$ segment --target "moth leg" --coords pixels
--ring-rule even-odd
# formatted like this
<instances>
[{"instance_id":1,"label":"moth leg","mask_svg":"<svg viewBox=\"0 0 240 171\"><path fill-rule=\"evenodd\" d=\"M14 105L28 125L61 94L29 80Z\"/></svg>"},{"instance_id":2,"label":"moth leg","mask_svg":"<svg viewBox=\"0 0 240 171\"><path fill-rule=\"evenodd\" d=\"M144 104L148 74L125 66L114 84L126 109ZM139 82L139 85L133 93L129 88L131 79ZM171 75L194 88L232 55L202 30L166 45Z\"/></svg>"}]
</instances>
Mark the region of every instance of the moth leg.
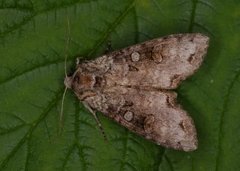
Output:
<instances>
[{"instance_id":1,"label":"moth leg","mask_svg":"<svg viewBox=\"0 0 240 171\"><path fill-rule=\"evenodd\" d=\"M95 111L85 102L83 102L84 107L86 108L91 112L94 117L95 121L96 121L101 132L103 136L105 141L108 141L104 130L100 121L97 116Z\"/></svg>"},{"instance_id":2,"label":"moth leg","mask_svg":"<svg viewBox=\"0 0 240 171\"><path fill-rule=\"evenodd\" d=\"M82 57L77 57L76 60L76 66L77 66L81 63L84 58L85 57L80 56Z\"/></svg>"}]
</instances>

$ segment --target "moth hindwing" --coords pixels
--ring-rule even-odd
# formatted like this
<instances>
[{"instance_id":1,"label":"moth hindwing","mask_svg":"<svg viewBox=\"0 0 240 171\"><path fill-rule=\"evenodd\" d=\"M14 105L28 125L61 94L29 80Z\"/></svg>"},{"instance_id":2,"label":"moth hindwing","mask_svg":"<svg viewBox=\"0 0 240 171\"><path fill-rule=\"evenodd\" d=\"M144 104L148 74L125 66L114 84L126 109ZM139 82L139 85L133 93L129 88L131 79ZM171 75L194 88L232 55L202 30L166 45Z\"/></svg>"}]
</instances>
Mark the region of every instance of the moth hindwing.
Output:
<instances>
[{"instance_id":1,"label":"moth hindwing","mask_svg":"<svg viewBox=\"0 0 240 171\"><path fill-rule=\"evenodd\" d=\"M87 107L93 111L99 111L130 130L160 145L180 150L189 151L196 150L198 144L195 127L192 119L187 113L176 101L177 94L173 91L181 82L191 75L198 69L202 62L207 50L209 38L199 33L191 34L177 34L155 39L119 50L86 62L77 64L75 73L71 76L65 78L65 84L68 88L72 89L77 96Z\"/></svg>"}]
</instances>

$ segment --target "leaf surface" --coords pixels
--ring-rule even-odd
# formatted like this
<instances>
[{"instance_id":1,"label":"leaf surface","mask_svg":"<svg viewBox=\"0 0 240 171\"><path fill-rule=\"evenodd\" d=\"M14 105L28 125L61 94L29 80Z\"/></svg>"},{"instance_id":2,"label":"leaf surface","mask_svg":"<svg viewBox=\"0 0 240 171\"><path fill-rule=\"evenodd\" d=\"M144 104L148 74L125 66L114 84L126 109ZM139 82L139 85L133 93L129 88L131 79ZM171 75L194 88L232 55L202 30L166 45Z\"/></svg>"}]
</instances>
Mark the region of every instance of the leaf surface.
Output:
<instances>
[{"instance_id":1,"label":"leaf surface","mask_svg":"<svg viewBox=\"0 0 240 171\"><path fill-rule=\"evenodd\" d=\"M240 166L238 159L240 154L239 142L240 124L240 53L239 49L240 41L240 2L236 0L225 1L209 0L170 0L166 1L154 0L124 0L120 1L94 0L48 0L44 1L34 0L0 0L0 7L0 148L0 170L14 171L25 170L44 171L67 170L130 170L137 171L141 170L178 171L205 171L238 170ZM178 100L194 119L198 133L199 145L198 150L189 153L166 149L149 142L125 129L102 115L98 114L108 138L109 142L105 142L92 116L75 97L72 92L68 91L66 97L64 105L64 122L62 134L58 134L61 100L64 89L64 57L68 54L68 68L74 69L75 58L92 59L104 53L109 40L115 50L144 41L170 34L187 32L200 32L210 37L210 45L208 53L203 64L196 74L185 81L177 90L179 96ZM68 18L70 25L70 31L68 35ZM68 37L70 41L67 50L66 49Z\"/></svg>"}]
</instances>

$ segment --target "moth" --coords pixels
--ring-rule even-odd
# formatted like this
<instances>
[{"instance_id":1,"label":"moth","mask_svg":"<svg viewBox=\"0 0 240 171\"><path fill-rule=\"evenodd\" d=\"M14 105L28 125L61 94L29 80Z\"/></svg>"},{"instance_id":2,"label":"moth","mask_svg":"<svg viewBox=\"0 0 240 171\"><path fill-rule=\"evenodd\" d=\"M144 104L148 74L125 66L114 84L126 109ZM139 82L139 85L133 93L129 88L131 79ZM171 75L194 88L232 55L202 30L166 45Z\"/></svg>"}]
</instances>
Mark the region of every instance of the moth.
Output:
<instances>
[{"instance_id":1,"label":"moth","mask_svg":"<svg viewBox=\"0 0 240 171\"><path fill-rule=\"evenodd\" d=\"M197 149L198 143L196 129L193 120L183 108L176 102L177 94L173 90L177 88L180 83L195 72L199 68L202 63L208 47L209 38L199 33L187 34L175 34L164 37L151 40L109 53L92 60L87 61L77 64L75 72L70 76L66 76L64 82L66 87L73 90L78 98L93 114L97 120L95 112L99 111L128 129L162 146L179 150L190 151Z\"/></svg>"}]
</instances>

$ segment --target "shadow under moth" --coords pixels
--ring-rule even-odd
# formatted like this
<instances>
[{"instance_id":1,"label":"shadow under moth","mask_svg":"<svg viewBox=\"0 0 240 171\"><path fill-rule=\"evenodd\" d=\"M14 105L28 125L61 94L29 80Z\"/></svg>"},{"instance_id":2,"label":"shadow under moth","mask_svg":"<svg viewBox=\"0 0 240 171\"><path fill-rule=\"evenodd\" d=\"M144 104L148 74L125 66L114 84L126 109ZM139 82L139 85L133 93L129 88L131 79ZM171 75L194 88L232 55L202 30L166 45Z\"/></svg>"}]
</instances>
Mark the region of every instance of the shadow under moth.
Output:
<instances>
[{"instance_id":1,"label":"shadow under moth","mask_svg":"<svg viewBox=\"0 0 240 171\"><path fill-rule=\"evenodd\" d=\"M191 151L197 149L198 143L195 126L193 120L181 106L176 103L177 94L172 90L177 88L180 83L195 72L200 66L207 51L209 38L199 33L194 33L190 34L176 34L151 40L109 53L93 60L77 63L76 69L72 76L67 76L64 82L66 87L73 90L78 98L93 114L98 122L95 112L99 111L108 117L114 120L131 131L136 133L160 145L178 150Z\"/></svg>"}]
</instances>

